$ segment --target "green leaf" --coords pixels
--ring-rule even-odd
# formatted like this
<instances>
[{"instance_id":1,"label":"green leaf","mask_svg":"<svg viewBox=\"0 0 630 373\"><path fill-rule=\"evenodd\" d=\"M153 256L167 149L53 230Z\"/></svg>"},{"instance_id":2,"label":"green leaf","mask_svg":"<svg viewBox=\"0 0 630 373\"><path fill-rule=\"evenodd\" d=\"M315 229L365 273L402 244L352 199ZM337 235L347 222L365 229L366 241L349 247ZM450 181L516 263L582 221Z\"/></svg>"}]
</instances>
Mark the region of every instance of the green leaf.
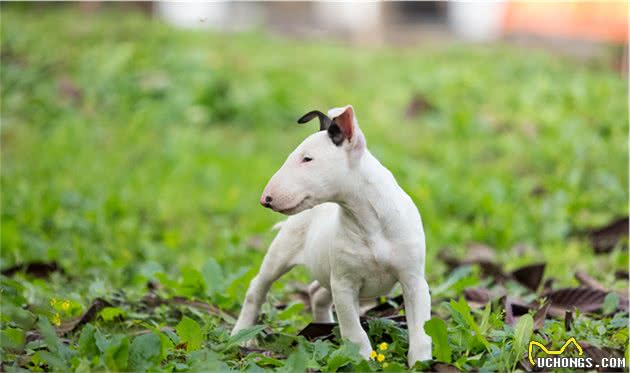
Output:
<instances>
[{"instance_id":1,"label":"green leaf","mask_svg":"<svg viewBox=\"0 0 630 373\"><path fill-rule=\"evenodd\" d=\"M67 364L72 357L76 355L76 351L72 350L58 338L55 328L51 325L46 317L39 317L37 324L44 341L50 352L50 354L42 354L42 359L46 355L46 359L50 364L55 365L55 369L60 370L67 370Z\"/></svg>"},{"instance_id":2,"label":"green leaf","mask_svg":"<svg viewBox=\"0 0 630 373\"><path fill-rule=\"evenodd\" d=\"M290 355L285 362L284 367L283 367L277 371L290 373L293 372L305 372L307 368L308 361L308 357L302 345L299 345L297 350Z\"/></svg>"},{"instance_id":3,"label":"green leaf","mask_svg":"<svg viewBox=\"0 0 630 373\"><path fill-rule=\"evenodd\" d=\"M288 307L277 314L277 318L280 320L288 320L300 314L304 308L304 303L300 302L296 302L288 306Z\"/></svg>"},{"instance_id":4,"label":"green leaf","mask_svg":"<svg viewBox=\"0 0 630 373\"><path fill-rule=\"evenodd\" d=\"M525 352L530 341L532 335L534 323L533 317L529 314L524 314L526 315L521 316L516 325L514 330L513 345L513 355L517 360Z\"/></svg>"},{"instance_id":5,"label":"green leaf","mask_svg":"<svg viewBox=\"0 0 630 373\"><path fill-rule=\"evenodd\" d=\"M478 325L475 321L471 314L470 308L464 298L460 297L458 303L453 300L450 301L450 305L454 311L455 311L460 315L467 325L474 333L475 338L485 346L486 350L490 351L490 345L486 338L483 335Z\"/></svg>"},{"instance_id":6,"label":"green leaf","mask_svg":"<svg viewBox=\"0 0 630 373\"><path fill-rule=\"evenodd\" d=\"M229 371L228 367L225 363L221 361L221 356L215 352L203 349L205 350L192 351L188 356L186 361L190 363L190 371L195 372L222 372Z\"/></svg>"},{"instance_id":7,"label":"green leaf","mask_svg":"<svg viewBox=\"0 0 630 373\"><path fill-rule=\"evenodd\" d=\"M91 324L86 324L81 331L78 343L79 350L79 354L83 357L87 357L91 358L99 354L99 349L96 343L96 336L95 338L96 328Z\"/></svg>"},{"instance_id":8,"label":"green leaf","mask_svg":"<svg viewBox=\"0 0 630 373\"><path fill-rule=\"evenodd\" d=\"M94 334L95 343L101 353L104 354L108 347L110 343L100 332L97 328Z\"/></svg>"},{"instance_id":9,"label":"green leaf","mask_svg":"<svg viewBox=\"0 0 630 373\"><path fill-rule=\"evenodd\" d=\"M242 343L251 339L257 336L266 327L263 325L257 325L252 327L241 330L234 335L230 337L225 348L226 350L231 348Z\"/></svg>"},{"instance_id":10,"label":"green leaf","mask_svg":"<svg viewBox=\"0 0 630 373\"><path fill-rule=\"evenodd\" d=\"M407 371L407 366L396 362L390 362L385 366L383 367L383 371L388 372L403 372Z\"/></svg>"},{"instance_id":11,"label":"green leaf","mask_svg":"<svg viewBox=\"0 0 630 373\"><path fill-rule=\"evenodd\" d=\"M100 311L99 315L104 321L109 322L114 320L118 318L123 318L125 315L125 311L120 308L116 307L106 307Z\"/></svg>"},{"instance_id":12,"label":"green leaf","mask_svg":"<svg viewBox=\"0 0 630 373\"><path fill-rule=\"evenodd\" d=\"M37 325L40 332L44 341L51 352L56 354L60 352L63 347L63 343L59 339L56 334L55 330L48 320L48 319L44 317L40 317L38 320Z\"/></svg>"},{"instance_id":13,"label":"green leaf","mask_svg":"<svg viewBox=\"0 0 630 373\"><path fill-rule=\"evenodd\" d=\"M158 366L161 359L161 341L160 337L152 333L148 333L134 338L129 351L129 371L145 371L152 367Z\"/></svg>"},{"instance_id":14,"label":"green leaf","mask_svg":"<svg viewBox=\"0 0 630 373\"><path fill-rule=\"evenodd\" d=\"M209 258L204 265L202 269L202 274L205 284L206 290L206 294L210 296L223 291L225 286L225 278L221 267L218 263L214 258Z\"/></svg>"},{"instance_id":15,"label":"green leaf","mask_svg":"<svg viewBox=\"0 0 630 373\"><path fill-rule=\"evenodd\" d=\"M609 292L606 296L604 300L602 309L604 314L610 314L614 312L619 306L619 304L620 300L618 295L614 292Z\"/></svg>"},{"instance_id":16,"label":"green leaf","mask_svg":"<svg viewBox=\"0 0 630 373\"><path fill-rule=\"evenodd\" d=\"M188 296L203 296L206 292L206 286L205 281L202 275L199 271L195 269L190 267L182 268L182 274L180 288L181 295Z\"/></svg>"},{"instance_id":17,"label":"green leaf","mask_svg":"<svg viewBox=\"0 0 630 373\"><path fill-rule=\"evenodd\" d=\"M25 341L25 335L23 330L15 328L6 328L0 332L0 344L3 349L8 349L19 352L22 351Z\"/></svg>"},{"instance_id":18,"label":"green leaf","mask_svg":"<svg viewBox=\"0 0 630 373\"><path fill-rule=\"evenodd\" d=\"M129 354L129 338L122 335L115 335L108 341L108 345L104 353L104 360L107 367L114 371L125 371L127 370Z\"/></svg>"},{"instance_id":19,"label":"green leaf","mask_svg":"<svg viewBox=\"0 0 630 373\"><path fill-rule=\"evenodd\" d=\"M446 324L441 318L434 317L426 322L424 326L425 331L432 339L434 346L433 352L437 360L442 362L449 363L453 360L451 356L452 350L448 342L448 334Z\"/></svg>"},{"instance_id":20,"label":"green leaf","mask_svg":"<svg viewBox=\"0 0 630 373\"><path fill-rule=\"evenodd\" d=\"M247 359L262 367L272 366L273 367L279 367L284 366L284 362L278 359L272 357L266 356L260 353L251 353L247 355Z\"/></svg>"},{"instance_id":21,"label":"green leaf","mask_svg":"<svg viewBox=\"0 0 630 373\"><path fill-rule=\"evenodd\" d=\"M534 322L533 318L530 314L526 314L520 317L514 329L512 348L511 354L508 355L508 359L511 358L511 363L512 367L511 370L515 370L519 361L527 350L533 331Z\"/></svg>"},{"instance_id":22,"label":"green leaf","mask_svg":"<svg viewBox=\"0 0 630 373\"><path fill-rule=\"evenodd\" d=\"M203 342L203 333L201 328L199 324L194 320L188 317L184 316L181 320L176 327L176 331L181 339L181 341L187 344L187 351L192 351L200 349Z\"/></svg>"},{"instance_id":23,"label":"green leaf","mask_svg":"<svg viewBox=\"0 0 630 373\"><path fill-rule=\"evenodd\" d=\"M58 355L54 353L49 351L42 350L38 351L38 355L44 363L48 365L50 371L62 371L60 372L68 371L68 366L65 360Z\"/></svg>"},{"instance_id":24,"label":"green leaf","mask_svg":"<svg viewBox=\"0 0 630 373\"><path fill-rule=\"evenodd\" d=\"M328 360L328 364L325 371L336 372L340 368L350 363L357 362L364 360L359 353L359 348L356 344L348 342L344 342L342 346L331 354Z\"/></svg>"},{"instance_id":25,"label":"green leaf","mask_svg":"<svg viewBox=\"0 0 630 373\"><path fill-rule=\"evenodd\" d=\"M481 332L485 334L489 329L490 327L491 306L491 305L490 301L489 303L487 303L482 313L482 315L479 327Z\"/></svg>"},{"instance_id":26,"label":"green leaf","mask_svg":"<svg viewBox=\"0 0 630 373\"><path fill-rule=\"evenodd\" d=\"M466 265L454 269L445 280L432 290L432 296L442 295L448 293L460 293L465 288L475 286L479 281L478 276L474 275L472 266Z\"/></svg>"}]
</instances>

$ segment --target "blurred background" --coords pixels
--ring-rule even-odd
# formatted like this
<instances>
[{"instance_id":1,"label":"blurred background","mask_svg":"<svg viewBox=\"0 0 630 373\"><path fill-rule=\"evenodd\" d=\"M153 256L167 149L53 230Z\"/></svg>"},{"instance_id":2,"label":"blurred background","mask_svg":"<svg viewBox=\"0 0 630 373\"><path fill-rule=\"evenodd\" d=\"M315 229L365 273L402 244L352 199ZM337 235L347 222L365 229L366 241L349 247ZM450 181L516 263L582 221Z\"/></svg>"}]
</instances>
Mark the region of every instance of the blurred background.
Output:
<instances>
[{"instance_id":1,"label":"blurred background","mask_svg":"<svg viewBox=\"0 0 630 373\"><path fill-rule=\"evenodd\" d=\"M281 217L256 205L261 189L286 156L315 126L296 126L295 119L307 111L353 103L371 149L395 175L416 202L424 217L432 258L441 248L463 255L472 241L491 245L516 262L528 256L510 257L508 249L525 244L531 257L552 257L569 245L576 255L590 246L575 234L627 215L627 26L627 4L620 2L499 2L487 3L413 2L337 3L152 3L78 3L2 4L2 266L38 259L56 260L85 274L109 265L116 284L141 283L156 272L176 274L211 255L234 276L251 277L272 235L267 230ZM572 265L570 259L557 264Z\"/></svg>"},{"instance_id":2,"label":"blurred background","mask_svg":"<svg viewBox=\"0 0 630 373\"><path fill-rule=\"evenodd\" d=\"M261 2L217 3L198 3L188 4L163 2L155 4L140 3L145 11L179 27L208 29L229 32L265 29L273 33L294 38L334 38L360 44L375 45L411 45L419 43L440 44L459 41L474 42L496 42L500 41L531 46L540 45L558 48L579 55L594 55L605 44L625 45L627 41L627 5L623 2L521 2L500 1L492 2L394 2L351 3L307 2L265 3ZM88 3L83 8L97 9L101 6L96 3Z\"/></svg>"},{"instance_id":3,"label":"blurred background","mask_svg":"<svg viewBox=\"0 0 630 373\"><path fill-rule=\"evenodd\" d=\"M485 244L508 270L533 261L545 261L558 282L572 284L575 267L594 273L608 286L627 287L614 274L627 268L628 164L628 7L626 2L498 2L489 3L413 2L336 3L165 3L1 3L1 13L2 269L36 261L56 264L72 276L29 285L30 299L45 299L47 293L63 294L79 303L123 289L129 294L143 294L148 280L168 284L174 293L208 297L223 309L235 311L271 240L270 227L283 217L257 205L264 184L301 140L317 129L315 124L299 126L294 121L307 111L353 104L371 151L390 169L421 210L427 235L429 284L442 283L448 267L436 258L441 251L463 259L473 245ZM596 256L592 232L612 226L616 233ZM299 270L273 288L279 290L309 278Z\"/></svg>"}]
</instances>

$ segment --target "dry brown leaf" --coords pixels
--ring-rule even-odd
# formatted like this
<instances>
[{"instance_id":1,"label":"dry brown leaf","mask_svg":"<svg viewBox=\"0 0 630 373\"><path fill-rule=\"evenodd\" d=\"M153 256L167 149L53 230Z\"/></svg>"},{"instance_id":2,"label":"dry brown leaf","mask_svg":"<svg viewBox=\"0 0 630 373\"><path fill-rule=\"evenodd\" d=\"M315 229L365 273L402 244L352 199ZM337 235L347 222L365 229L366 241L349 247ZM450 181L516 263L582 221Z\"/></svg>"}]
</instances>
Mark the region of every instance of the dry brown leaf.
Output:
<instances>
[{"instance_id":1,"label":"dry brown leaf","mask_svg":"<svg viewBox=\"0 0 630 373\"><path fill-rule=\"evenodd\" d=\"M536 292L540 286L543 277L546 264L544 263L537 263L518 268L511 273L511 277L521 284L534 292Z\"/></svg>"},{"instance_id":2,"label":"dry brown leaf","mask_svg":"<svg viewBox=\"0 0 630 373\"><path fill-rule=\"evenodd\" d=\"M58 272L64 275L64 270L60 267L58 263L54 261L52 262L32 261L34 262L21 263L2 270L2 274L8 277L12 276L18 272L23 272L34 277L41 278L46 278L50 276L53 272Z\"/></svg>"},{"instance_id":3,"label":"dry brown leaf","mask_svg":"<svg viewBox=\"0 0 630 373\"><path fill-rule=\"evenodd\" d=\"M605 253L609 252L620 242L625 241L626 245L624 246L627 247L629 224L629 216L619 218L600 228L588 230L586 232L596 253Z\"/></svg>"}]
</instances>

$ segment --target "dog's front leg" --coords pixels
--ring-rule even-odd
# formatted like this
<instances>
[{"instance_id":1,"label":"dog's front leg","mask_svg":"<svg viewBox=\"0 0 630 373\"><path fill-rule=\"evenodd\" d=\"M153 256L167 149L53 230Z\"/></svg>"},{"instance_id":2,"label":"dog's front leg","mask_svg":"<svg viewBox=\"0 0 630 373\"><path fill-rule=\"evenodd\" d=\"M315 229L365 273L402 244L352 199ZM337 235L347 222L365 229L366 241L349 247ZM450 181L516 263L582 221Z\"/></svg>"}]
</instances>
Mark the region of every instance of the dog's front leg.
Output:
<instances>
[{"instance_id":1,"label":"dog's front leg","mask_svg":"<svg viewBox=\"0 0 630 373\"><path fill-rule=\"evenodd\" d=\"M409 334L409 342L408 363L410 368L418 361L429 360L432 358L431 343L431 338L424 332L424 325L426 321L430 319L430 312L431 300L428 285L424 277L417 273L408 270L399 277L403 292L405 306L405 310Z\"/></svg>"},{"instance_id":2,"label":"dog's front leg","mask_svg":"<svg viewBox=\"0 0 630 373\"><path fill-rule=\"evenodd\" d=\"M334 278L331 282L331 290L341 334L341 337L359 345L361 354L367 359L369 357L372 350L370 342L366 332L361 327L359 315L359 305L358 290L353 282L343 279L336 280Z\"/></svg>"},{"instance_id":3,"label":"dog's front leg","mask_svg":"<svg viewBox=\"0 0 630 373\"><path fill-rule=\"evenodd\" d=\"M299 263L300 252L297 245L295 237L290 234L290 232L281 231L272 243L261 265L259 272L252 280L249 285L241 312L231 334L233 335L243 329L253 326L257 319L260 308L263 303L270 288L273 283L297 264Z\"/></svg>"}]
</instances>

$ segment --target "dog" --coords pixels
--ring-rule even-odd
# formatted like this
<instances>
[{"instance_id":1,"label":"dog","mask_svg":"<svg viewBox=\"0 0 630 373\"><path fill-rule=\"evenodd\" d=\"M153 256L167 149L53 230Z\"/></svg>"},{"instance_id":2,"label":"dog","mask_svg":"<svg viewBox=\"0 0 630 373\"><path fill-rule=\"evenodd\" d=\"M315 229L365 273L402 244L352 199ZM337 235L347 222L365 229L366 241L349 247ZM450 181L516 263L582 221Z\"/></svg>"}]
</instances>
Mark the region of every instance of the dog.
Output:
<instances>
[{"instance_id":1,"label":"dog","mask_svg":"<svg viewBox=\"0 0 630 373\"><path fill-rule=\"evenodd\" d=\"M290 217L280 225L279 232L271 244L258 273L252 280L247 291L243 306L232 333L253 326L272 283L296 265L306 265L315 280L309 287L314 322L334 322L332 310L333 303L342 338L358 344L361 355L368 358L372 350L368 336L360 325L359 306L361 300L386 295L398 281L402 286L409 335L408 363L411 368L416 362L431 359L431 338L424 332L424 323L429 320L431 303L429 287L424 277L425 259L425 239L421 216L412 200L397 183L393 175L368 150L366 140L359 126L352 105L329 110L327 115L317 110L309 112L299 119L298 123L306 123L317 117L320 122L320 131L308 136L288 157L284 164L272 177L263 191L260 202L263 206Z\"/></svg>"}]
</instances>

